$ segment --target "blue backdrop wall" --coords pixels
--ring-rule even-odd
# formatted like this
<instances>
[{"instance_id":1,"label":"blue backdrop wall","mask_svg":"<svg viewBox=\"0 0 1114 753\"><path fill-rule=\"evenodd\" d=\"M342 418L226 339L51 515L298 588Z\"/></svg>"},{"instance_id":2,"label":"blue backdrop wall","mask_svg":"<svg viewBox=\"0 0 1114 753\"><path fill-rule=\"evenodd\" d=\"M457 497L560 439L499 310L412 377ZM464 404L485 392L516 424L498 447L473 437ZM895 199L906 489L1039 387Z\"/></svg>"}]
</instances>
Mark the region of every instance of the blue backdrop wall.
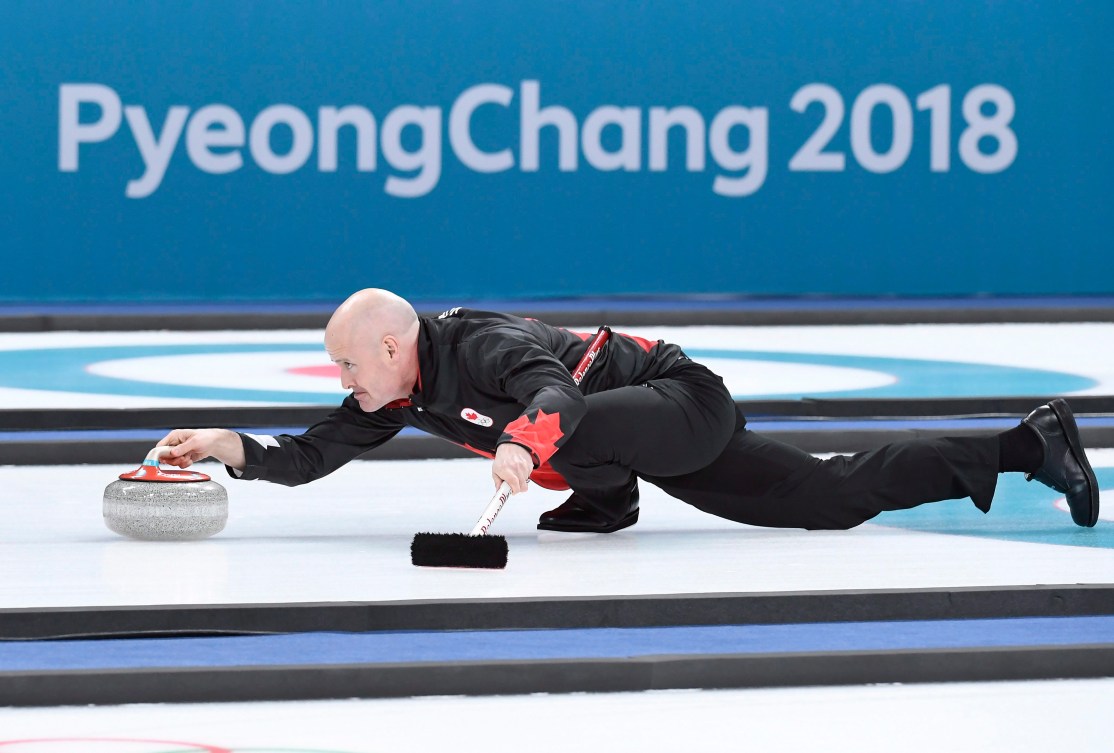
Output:
<instances>
[{"instance_id":1,"label":"blue backdrop wall","mask_svg":"<svg viewBox=\"0 0 1114 753\"><path fill-rule=\"evenodd\" d=\"M1114 2L709 0L698 3L486 2L76 2L9 0L0 6L0 180L3 301L324 300L373 284L416 298L606 294L1061 294L1114 292L1111 196L1113 106L1109 90Z\"/></svg>"}]
</instances>

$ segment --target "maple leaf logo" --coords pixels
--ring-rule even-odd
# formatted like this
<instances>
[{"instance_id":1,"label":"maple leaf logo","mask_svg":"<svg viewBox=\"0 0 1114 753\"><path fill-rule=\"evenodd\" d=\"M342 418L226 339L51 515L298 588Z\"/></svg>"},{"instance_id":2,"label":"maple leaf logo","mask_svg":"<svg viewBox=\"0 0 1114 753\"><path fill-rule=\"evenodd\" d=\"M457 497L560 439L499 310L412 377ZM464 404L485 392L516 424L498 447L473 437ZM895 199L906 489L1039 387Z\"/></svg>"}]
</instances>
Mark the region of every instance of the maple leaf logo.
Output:
<instances>
[{"instance_id":1,"label":"maple leaf logo","mask_svg":"<svg viewBox=\"0 0 1114 753\"><path fill-rule=\"evenodd\" d=\"M507 425L504 431L513 438L515 442L529 447L537 457L540 463L545 463L557 450L556 444L564 435L560 427L560 415L558 411L548 415L543 410L539 409L533 422L525 414Z\"/></svg>"},{"instance_id":2,"label":"maple leaf logo","mask_svg":"<svg viewBox=\"0 0 1114 753\"><path fill-rule=\"evenodd\" d=\"M467 408L463 408L460 414L461 418L484 428L492 427L494 421L489 417L484 415L473 409Z\"/></svg>"}]
</instances>

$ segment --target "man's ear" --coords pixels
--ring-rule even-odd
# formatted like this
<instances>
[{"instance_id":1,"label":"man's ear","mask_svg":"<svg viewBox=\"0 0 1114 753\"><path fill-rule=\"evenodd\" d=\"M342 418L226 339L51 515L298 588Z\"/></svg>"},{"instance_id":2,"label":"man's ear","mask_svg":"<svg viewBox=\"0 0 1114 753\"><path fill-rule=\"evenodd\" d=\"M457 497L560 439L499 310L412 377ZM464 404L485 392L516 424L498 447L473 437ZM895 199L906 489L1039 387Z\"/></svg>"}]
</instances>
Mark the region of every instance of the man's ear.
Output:
<instances>
[{"instance_id":1,"label":"man's ear","mask_svg":"<svg viewBox=\"0 0 1114 753\"><path fill-rule=\"evenodd\" d=\"M383 342L387 350L388 357L393 360L399 356L399 344L394 336L389 335L384 337Z\"/></svg>"}]
</instances>

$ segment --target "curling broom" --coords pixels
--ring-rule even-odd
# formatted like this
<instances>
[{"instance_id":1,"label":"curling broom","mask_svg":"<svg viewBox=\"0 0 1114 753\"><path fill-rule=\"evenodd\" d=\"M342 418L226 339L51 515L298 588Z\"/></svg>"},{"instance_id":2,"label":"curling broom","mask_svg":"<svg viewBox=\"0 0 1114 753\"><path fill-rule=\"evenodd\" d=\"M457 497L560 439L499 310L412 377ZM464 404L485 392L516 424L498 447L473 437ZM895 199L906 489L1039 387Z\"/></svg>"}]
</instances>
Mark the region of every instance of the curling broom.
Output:
<instances>
[{"instance_id":1,"label":"curling broom","mask_svg":"<svg viewBox=\"0 0 1114 753\"><path fill-rule=\"evenodd\" d=\"M510 485L504 481L488 504L482 515L469 534L455 533L447 534L419 533L414 536L411 546L411 559L414 566L501 569L506 567L508 555L508 545L505 537L497 535L486 535L511 493ZM610 335L610 329L605 326L600 328L572 374L574 383L579 385Z\"/></svg>"}]
</instances>

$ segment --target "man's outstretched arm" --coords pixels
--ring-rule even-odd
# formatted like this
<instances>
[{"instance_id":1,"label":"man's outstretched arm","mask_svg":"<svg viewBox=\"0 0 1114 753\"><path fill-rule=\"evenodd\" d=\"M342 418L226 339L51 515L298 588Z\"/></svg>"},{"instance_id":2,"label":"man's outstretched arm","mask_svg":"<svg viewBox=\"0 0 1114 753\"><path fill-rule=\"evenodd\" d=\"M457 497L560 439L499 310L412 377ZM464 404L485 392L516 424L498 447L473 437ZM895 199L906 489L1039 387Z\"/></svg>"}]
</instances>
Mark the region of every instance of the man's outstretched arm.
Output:
<instances>
[{"instance_id":1,"label":"man's outstretched arm","mask_svg":"<svg viewBox=\"0 0 1114 753\"><path fill-rule=\"evenodd\" d=\"M211 428L209 429L175 429L158 442L156 446L169 446L173 448L163 459L166 463L180 468L184 468L207 457L211 457L238 471L244 471L246 461L241 436L232 430Z\"/></svg>"},{"instance_id":2,"label":"man's outstretched arm","mask_svg":"<svg viewBox=\"0 0 1114 753\"><path fill-rule=\"evenodd\" d=\"M222 462L238 477L249 480L261 479L289 486L307 483L327 475L361 454L382 444L395 435L404 425L402 420L389 415L390 410L364 413L354 398L350 395L339 408L301 434L261 435L234 432L223 429L177 429L158 442L174 448L164 462L183 468L206 457L212 457Z\"/></svg>"}]
</instances>

